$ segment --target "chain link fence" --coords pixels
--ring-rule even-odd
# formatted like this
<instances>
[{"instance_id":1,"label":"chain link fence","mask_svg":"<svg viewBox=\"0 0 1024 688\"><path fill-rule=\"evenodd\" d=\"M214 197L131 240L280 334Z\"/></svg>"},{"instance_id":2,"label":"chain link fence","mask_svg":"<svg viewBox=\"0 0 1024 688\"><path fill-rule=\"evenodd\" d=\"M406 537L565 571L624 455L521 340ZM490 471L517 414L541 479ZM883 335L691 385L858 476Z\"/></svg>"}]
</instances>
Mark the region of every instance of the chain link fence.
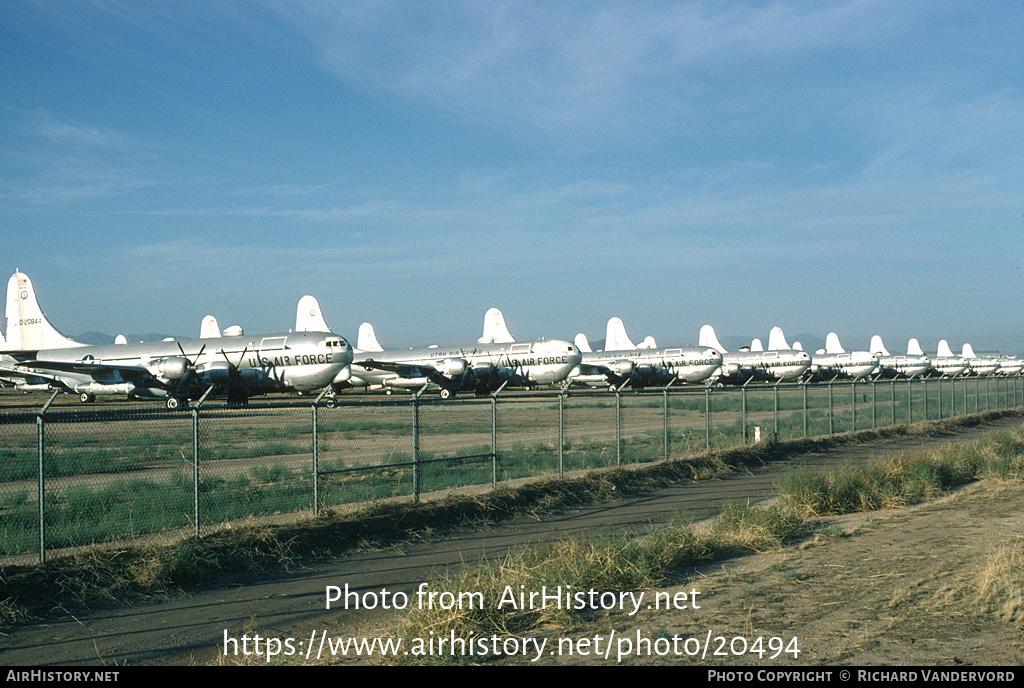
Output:
<instances>
[{"instance_id":1,"label":"chain link fence","mask_svg":"<svg viewBox=\"0 0 1024 688\"><path fill-rule=\"evenodd\" d=\"M499 393L490 397L441 400L431 395L347 395L334 400L257 404L236 408L209 403L176 412L139 403L96 410L17 395L5 389L0 402L18 399L23 407L0 410L0 557L11 563L67 553L97 543L146 539L158 541L199 534L247 521L274 522L372 500L438 499L453 492L484 491L528 477L565 475L575 471L680 458L697 453L765 441L829 435L1024 405L1024 381L1020 376L708 388L693 386L640 391Z\"/></svg>"}]
</instances>

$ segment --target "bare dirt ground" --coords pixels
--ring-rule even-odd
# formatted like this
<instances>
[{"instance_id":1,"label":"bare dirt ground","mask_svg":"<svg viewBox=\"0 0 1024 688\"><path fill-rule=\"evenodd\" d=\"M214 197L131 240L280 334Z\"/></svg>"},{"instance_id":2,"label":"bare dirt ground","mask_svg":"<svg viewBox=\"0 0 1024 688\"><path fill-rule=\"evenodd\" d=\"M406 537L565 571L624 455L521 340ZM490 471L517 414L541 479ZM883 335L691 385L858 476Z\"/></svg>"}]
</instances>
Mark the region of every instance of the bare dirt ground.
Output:
<instances>
[{"instance_id":1,"label":"bare dirt ground","mask_svg":"<svg viewBox=\"0 0 1024 688\"><path fill-rule=\"evenodd\" d=\"M830 537L817 536L805 542L761 555L736 558L680 574L675 586L664 589L672 596L697 590L700 609L666 611L642 610L632 618L626 612L607 615L572 633L557 632L544 636L555 651L538 662L552 664L696 664L710 666L872 665L895 666L1020 666L1024 659L1024 630L1019 622L1006 621L977 601L977 583L991 554L1002 546L1019 545L1024 531L1024 486L977 483L940 500L912 508L839 517L821 523ZM601 636L611 649L609 658L595 657L596 638ZM588 656L569 650L582 640Z\"/></svg>"},{"instance_id":2,"label":"bare dirt ground","mask_svg":"<svg viewBox=\"0 0 1024 688\"><path fill-rule=\"evenodd\" d=\"M618 645L607 658L597 656L595 645L613 638L651 639L654 655L676 636L683 656L640 656L627 652L621 663L790 664L1019 664L1023 658L1021 628L979 612L969 595L972 576L988 554L1024 533L1022 489L976 485L936 502L913 509L850 516L825 525L831 535L768 554L730 559L696 570L679 572L673 592L699 590L701 609L600 615L572 632L549 629L547 650L538 663L615 664ZM169 595L142 605L63 611L57 608L49 619L0 631L0 664L48 666L223 663L224 637L294 638L296 644L307 643L313 631L326 631L335 637L385 633L400 619L395 613L325 609L325 587L349 585L355 591L413 591L433 573L507 552L512 548L580 533L636 531L672 521L682 510L697 518L714 515L724 500L761 500L769 496L773 479L795 466L824 466L947 442L969 440L993 429L1020 427L1020 416L1003 418L995 424L932 437L906 437L800 455L727 480L694 482L647 495L561 513L520 518L445 537L430 536L382 550L368 550L332 560L298 567L286 574L248 578L223 589ZM746 643L749 650L760 635L765 656L729 654ZM686 656L694 637L708 648L703 659ZM799 655L776 653L770 638L782 638L782 646L799 648Z\"/></svg>"}]
</instances>

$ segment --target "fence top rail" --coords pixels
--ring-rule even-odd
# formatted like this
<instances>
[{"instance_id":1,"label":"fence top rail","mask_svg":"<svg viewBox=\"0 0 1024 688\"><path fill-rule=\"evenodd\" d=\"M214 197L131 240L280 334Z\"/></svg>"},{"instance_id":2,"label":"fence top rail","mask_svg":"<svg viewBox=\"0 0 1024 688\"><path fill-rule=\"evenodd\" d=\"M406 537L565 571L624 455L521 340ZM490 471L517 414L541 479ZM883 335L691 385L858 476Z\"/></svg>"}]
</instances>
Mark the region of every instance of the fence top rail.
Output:
<instances>
[{"instance_id":1,"label":"fence top rail","mask_svg":"<svg viewBox=\"0 0 1024 688\"><path fill-rule=\"evenodd\" d=\"M244 406L232 406L223 401L206 401L198 412L204 417L240 417L271 411L307 411L315 404L319 409L372 408L405 408L417 404L421 407L441 408L491 404L495 399L489 395L464 394L442 400L439 395L427 393L416 399L412 394L399 392L394 394L351 392L316 400L312 397L284 396L255 400ZM702 384L684 384L667 387L636 389L628 387L618 392L609 388L591 389L580 388L504 391L495 398L504 405L534 402L556 402L560 396L566 400L584 400L613 401L618 394L623 399L678 397L736 394L743 388L747 391L781 389L824 389L856 385L864 389L876 383L892 383L890 379L873 380L843 380L828 382L755 383L744 386L706 386ZM147 401L98 402L92 405L64 400L49 407L43 416L46 422L79 422L187 418L194 409L188 406L173 410L166 409L159 403ZM46 401L43 395L0 390L0 424L36 423ZM912 380L899 379L895 382L914 384L928 382L923 378Z\"/></svg>"}]
</instances>

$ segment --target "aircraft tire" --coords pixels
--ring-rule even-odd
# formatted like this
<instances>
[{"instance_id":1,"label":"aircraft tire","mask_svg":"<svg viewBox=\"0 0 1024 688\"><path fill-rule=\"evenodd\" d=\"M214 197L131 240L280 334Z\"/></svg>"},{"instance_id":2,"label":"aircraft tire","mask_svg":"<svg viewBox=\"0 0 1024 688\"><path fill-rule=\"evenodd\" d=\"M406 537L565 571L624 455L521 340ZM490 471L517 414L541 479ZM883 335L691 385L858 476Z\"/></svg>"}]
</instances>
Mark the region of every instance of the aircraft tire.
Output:
<instances>
[{"instance_id":1,"label":"aircraft tire","mask_svg":"<svg viewBox=\"0 0 1024 688\"><path fill-rule=\"evenodd\" d=\"M171 396L167 398L165 403L167 408L171 410L175 410L180 408L184 405L181 399L177 397Z\"/></svg>"},{"instance_id":2,"label":"aircraft tire","mask_svg":"<svg viewBox=\"0 0 1024 688\"><path fill-rule=\"evenodd\" d=\"M446 400L452 397L453 395L452 391L447 389L441 389L439 395L440 393L440 398Z\"/></svg>"},{"instance_id":3,"label":"aircraft tire","mask_svg":"<svg viewBox=\"0 0 1024 688\"><path fill-rule=\"evenodd\" d=\"M81 403L94 403L96 398L94 394L88 393L81 393L80 398Z\"/></svg>"}]
</instances>

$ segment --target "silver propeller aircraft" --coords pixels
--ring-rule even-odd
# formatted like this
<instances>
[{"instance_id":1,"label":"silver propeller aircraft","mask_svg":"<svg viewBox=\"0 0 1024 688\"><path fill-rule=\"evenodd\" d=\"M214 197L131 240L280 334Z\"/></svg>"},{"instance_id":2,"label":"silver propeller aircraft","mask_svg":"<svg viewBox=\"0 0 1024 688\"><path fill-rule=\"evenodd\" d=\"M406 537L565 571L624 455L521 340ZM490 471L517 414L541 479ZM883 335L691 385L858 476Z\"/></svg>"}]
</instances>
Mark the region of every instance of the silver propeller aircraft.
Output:
<instances>
[{"instance_id":1,"label":"silver propeller aircraft","mask_svg":"<svg viewBox=\"0 0 1024 688\"><path fill-rule=\"evenodd\" d=\"M826 347L811 355L811 365L807 371L808 377L812 380L833 380L838 378L858 380L867 377L878 369L879 365L878 357L866 351L845 352L835 332L829 332L826 338ZM780 327L774 327L769 336L769 349L774 350L790 349ZM794 343L793 349L801 350L799 343Z\"/></svg>"},{"instance_id":2,"label":"silver propeller aircraft","mask_svg":"<svg viewBox=\"0 0 1024 688\"><path fill-rule=\"evenodd\" d=\"M811 357L805 352L793 349L764 351L747 349L732 353L726 351L720 343L712 326L706 325L700 329L699 345L713 348L722 354L723 362L713 379L720 384L743 384L751 380L758 380L776 382L797 380L807 371L811 364Z\"/></svg>"},{"instance_id":3,"label":"silver propeller aircraft","mask_svg":"<svg viewBox=\"0 0 1024 688\"><path fill-rule=\"evenodd\" d=\"M525 387L563 383L581 361L580 351L571 343L560 340L543 340L516 342L509 333L499 310L491 309L485 317L484 336L477 343L465 346L429 347L405 350L386 350L381 347L370 323L360 325L351 378L335 388L353 387L416 390L423 388L439 392L441 397L447 399L457 391L472 390L479 394L491 392L502 386Z\"/></svg>"},{"instance_id":4,"label":"silver propeller aircraft","mask_svg":"<svg viewBox=\"0 0 1024 688\"><path fill-rule=\"evenodd\" d=\"M996 356L980 356L975 353L970 343L965 343L962 348L962 352L961 356L968 361L970 371L975 375L982 377L986 377L998 373L1002 367L1000 357Z\"/></svg>"},{"instance_id":5,"label":"silver propeller aircraft","mask_svg":"<svg viewBox=\"0 0 1024 688\"><path fill-rule=\"evenodd\" d=\"M59 389L80 394L82 402L94 401L97 395L125 395L131 398L164 400L168 408L177 408L204 393L211 387L234 403L244 403L249 396L276 391L313 391L347 379L351 373L352 349L344 339L328 331L285 333L245 337L240 336L97 346L84 346L65 337L43 316L29 278L19 271L10 279L8 294L8 337L3 352L7 358L0 365L0 376L23 379L19 388L27 390Z\"/></svg>"},{"instance_id":6,"label":"silver propeller aircraft","mask_svg":"<svg viewBox=\"0 0 1024 688\"><path fill-rule=\"evenodd\" d=\"M889 353L881 339L880 335L873 335L870 344L870 351L879 358L879 377L892 378L898 377L913 378L927 374L931 367L931 359L925 355L916 338L911 338L908 342L907 355L893 355Z\"/></svg>"},{"instance_id":7,"label":"silver propeller aircraft","mask_svg":"<svg viewBox=\"0 0 1024 688\"><path fill-rule=\"evenodd\" d=\"M969 361L965 358L957 355L952 352L947 341L944 339L939 342L937 349L937 355L931 359L932 375L942 377L954 377L965 374L969 371L970 367Z\"/></svg>"},{"instance_id":8,"label":"silver propeller aircraft","mask_svg":"<svg viewBox=\"0 0 1024 688\"><path fill-rule=\"evenodd\" d=\"M586 336L580 332L574 341L582 353L582 362L578 371L574 371L571 377L573 383L594 387L621 387L627 384L632 387L664 386L674 381L697 383L707 380L722 364L722 354L710 347L649 347L642 345L655 340L648 336L641 346L634 345L627 335L621 319L614 317L608 321L606 333L606 350L597 352L592 351Z\"/></svg>"}]
</instances>

